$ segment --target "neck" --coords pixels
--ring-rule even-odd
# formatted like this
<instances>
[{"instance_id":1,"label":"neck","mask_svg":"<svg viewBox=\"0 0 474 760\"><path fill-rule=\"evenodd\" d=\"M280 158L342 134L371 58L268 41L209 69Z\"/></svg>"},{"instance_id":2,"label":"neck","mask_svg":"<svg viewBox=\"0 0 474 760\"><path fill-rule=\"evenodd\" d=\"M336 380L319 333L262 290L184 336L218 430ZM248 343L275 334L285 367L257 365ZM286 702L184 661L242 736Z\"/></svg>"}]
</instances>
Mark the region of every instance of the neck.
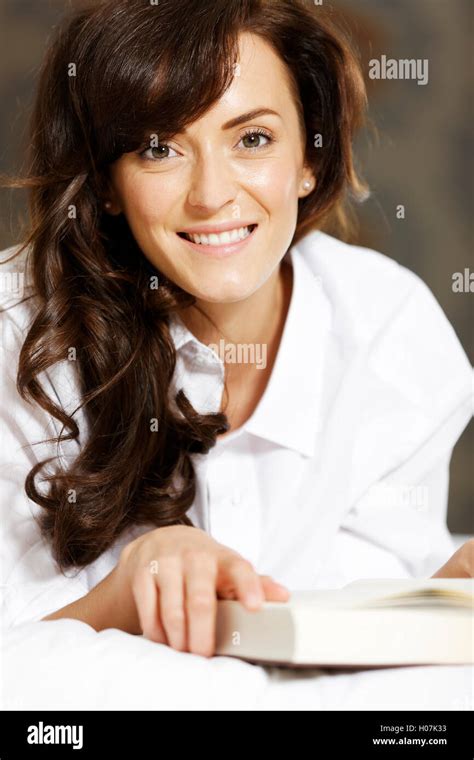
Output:
<instances>
[{"instance_id":1,"label":"neck","mask_svg":"<svg viewBox=\"0 0 474 760\"><path fill-rule=\"evenodd\" d=\"M292 285L292 268L287 262L282 262L265 284L247 299L241 302L220 304L198 301L195 305L180 312L181 319L191 332L204 344L219 344L220 339L235 345L242 344L254 344L266 345L269 356L276 355L285 322L291 297Z\"/></svg>"}]
</instances>

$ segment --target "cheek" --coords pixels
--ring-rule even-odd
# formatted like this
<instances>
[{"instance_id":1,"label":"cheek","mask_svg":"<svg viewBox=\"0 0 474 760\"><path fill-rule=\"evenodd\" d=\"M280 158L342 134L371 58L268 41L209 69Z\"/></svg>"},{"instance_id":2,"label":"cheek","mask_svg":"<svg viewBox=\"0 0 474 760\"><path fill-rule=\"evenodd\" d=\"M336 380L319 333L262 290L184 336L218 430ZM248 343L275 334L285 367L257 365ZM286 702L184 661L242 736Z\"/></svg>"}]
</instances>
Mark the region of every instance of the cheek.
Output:
<instances>
[{"instance_id":1,"label":"cheek","mask_svg":"<svg viewBox=\"0 0 474 760\"><path fill-rule=\"evenodd\" d=\"M127 177L123 185L122 194L124 211L130 224L140 223L142 232L166 217L172 205L172 193L162 191L161 184L152 175L146 176Z\"/></svg>"},{"instance_id":2,"label":"cheek","mask_svg":"<svg viewBox=\"0 0 474 760\"><path fill-rule=\"evenodd\" d=\"M265 166L258 166L248 179L247 187L252 189L261 204L270 212L277 211L281 214L282 208L287 212L278 217L283 222L298 201L298 173L297 168L291 160L269 163Z\"/></svg>"}]
</instances>

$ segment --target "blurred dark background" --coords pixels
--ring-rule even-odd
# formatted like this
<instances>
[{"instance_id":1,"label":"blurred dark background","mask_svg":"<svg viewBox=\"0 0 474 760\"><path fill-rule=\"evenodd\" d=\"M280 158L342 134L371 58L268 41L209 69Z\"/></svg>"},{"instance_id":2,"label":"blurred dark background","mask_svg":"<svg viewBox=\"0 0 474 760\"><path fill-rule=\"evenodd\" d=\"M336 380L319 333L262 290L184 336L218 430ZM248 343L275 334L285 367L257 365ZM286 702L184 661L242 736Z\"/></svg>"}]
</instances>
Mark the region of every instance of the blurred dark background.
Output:
<instances>
[{"instance_id":1,"label":"blurred dark background","mask_svg":"<svg viewBox=\"0 0 474 760\"><path fill-rule=\"evenodd\" d=\"M431 288L457 333L472 363L474 354L472 293L453 293L452 275L467 268L474 271L472 211L472 44L474 3L469 0L337 0L331 2L335 13L342 18L360 52L369 90L370 116L379 137L370 132L361 136L357 145L358 163L373 192L370 199L359 208L360 228L356 243L379 250L416 272ZM0 99L2 106L0 121L0 172L14 173L22 170L27 142L27 124L37 73L51 31L75 0L0 0ZM474 534L473 504L474 426L471 422L458 443L452 459L448 526L453 532ZM369 80L369 60L383 55L396 59L429 59L429 82L425 87L412 80ZM17 191L0 190L0 251L21 241L21 223L26 214L25 196ZM405 219L397 219L396 209L402 203L405 207Z\"/></svg>"}]
</instances>

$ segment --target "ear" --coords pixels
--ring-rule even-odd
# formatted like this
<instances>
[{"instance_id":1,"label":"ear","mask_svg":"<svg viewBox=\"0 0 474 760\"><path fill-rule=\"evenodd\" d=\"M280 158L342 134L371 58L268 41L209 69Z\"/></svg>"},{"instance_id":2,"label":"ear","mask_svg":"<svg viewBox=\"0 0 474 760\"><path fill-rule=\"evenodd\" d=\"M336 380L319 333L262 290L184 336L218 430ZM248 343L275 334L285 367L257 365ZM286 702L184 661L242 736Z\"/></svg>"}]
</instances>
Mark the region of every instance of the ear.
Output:
<instances>
[{"instance_id":1,"label":"ear","mask_svg":"<svg viewBox=\"0 0 474 760\"><path fill-rule=\"evenodd\" d=\"M299 198L303 198L308 196L309 194L313 192L317 184L317 180L312 169L309 167L305 166L302 173L298 195Z\"/></svg>"},{"instance_id":2,"label":"ear","mask_svg":"<svg viewBox=\"0 0 474 760\"><path fill-rule=\"evenodd\" d=\"M110 199L106 199L102 204L104 212L112 216L118 216L122 211L119 204Z\"/></svg>"},{"instance_id":3,"label":"ear","mask_svg":"<svg viewBox=\"0 0 474 760\"><path fill-rule=\"evenodd\" d=\"M123 210L117 193L112 184L110 177L107 177L107 179L104 183L101 192L101 204L104 212L117 217Z\"/></svg>"}]
</instances>

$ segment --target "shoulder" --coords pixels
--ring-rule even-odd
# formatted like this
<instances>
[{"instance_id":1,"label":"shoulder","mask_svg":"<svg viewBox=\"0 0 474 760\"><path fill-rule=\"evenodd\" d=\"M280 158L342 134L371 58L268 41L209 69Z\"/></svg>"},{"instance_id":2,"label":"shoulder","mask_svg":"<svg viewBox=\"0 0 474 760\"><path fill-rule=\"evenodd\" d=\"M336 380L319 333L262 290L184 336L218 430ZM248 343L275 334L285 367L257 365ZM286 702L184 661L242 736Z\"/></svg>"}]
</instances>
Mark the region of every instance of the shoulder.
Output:
<instances>
[{"instance_id":1,"label":"shoulder","mask_svg":"<svg viewBox=\"0 0 474 760\"><path fill-rule=\"evenodd\" d=\"M28 248L21 250L21 246L17 244L0 252L0 318L2 337L7 333L25 331L31 322L38 307L38 301L35 295L31 274Z\"/></svg>"},{"instance_id":2,"label":"shoulder","mask_svg":"<svg viewBox=\"0 0 474 760\"><path fill-rule=\"evenodd\" d=\"M470 398L472 391L472 367L454 329L431 290L418 275L385 255L376 251L342 242L321 232L315 232L308 235L296 246L311 271L320 278L322 289L329 302L332 314L333 337L346 353L365 351L370 370L415 404L425 407L433 403L442 407Z\"/></svg>"},{"instance_id":3,"label":"shoulder","mask_svg":"<svg viewBox=\"0 0 474 760\"><path fill-rule=\"evenodd\" d=\"M16 382L20 353L28 332L40 308L40 301L35 292L30 266L29 249L21 250L21 246L14 246L0 252L0 379L3 389L3 401L7 400L11 407L15 406L17 415L23 414L27 407L24 401L19 397L16 387ZM40 373L39 378L45 389L70 415L80 403L81 397L74 363L65 359L51 366L47 370Z\"/></svg>"},{"instance_id":4,"label":"shoulder","mask_svg":"<svg viewBox=\"0 0 474 760\"><path fill-rule=\"evenodd\" d=\"M323 289L333 308L336 326L342 332L350 326L354 341L367 342L373 339L387 323L405 310L411 301L429 303L433 315L440 308L428 287L418 275L380 252L367 248L346 243L321 232L312 232L296 245L309 268L319 277Z\"/></svg>"},{"instance_id":5,"label":"shoulder","mask_svg":"<svg viewBox=\"0 0 474 760\"><path fill-rule=\"evenodd\" d=\"M28 257L29 249L21 250L21 245L11 247L0 252L0 352L1 380L4 396L7 392L6 387L15 387L20 352L26 336L38 310L38 300L35 294L30 273Z\"/></svg>"}]
</instances>

